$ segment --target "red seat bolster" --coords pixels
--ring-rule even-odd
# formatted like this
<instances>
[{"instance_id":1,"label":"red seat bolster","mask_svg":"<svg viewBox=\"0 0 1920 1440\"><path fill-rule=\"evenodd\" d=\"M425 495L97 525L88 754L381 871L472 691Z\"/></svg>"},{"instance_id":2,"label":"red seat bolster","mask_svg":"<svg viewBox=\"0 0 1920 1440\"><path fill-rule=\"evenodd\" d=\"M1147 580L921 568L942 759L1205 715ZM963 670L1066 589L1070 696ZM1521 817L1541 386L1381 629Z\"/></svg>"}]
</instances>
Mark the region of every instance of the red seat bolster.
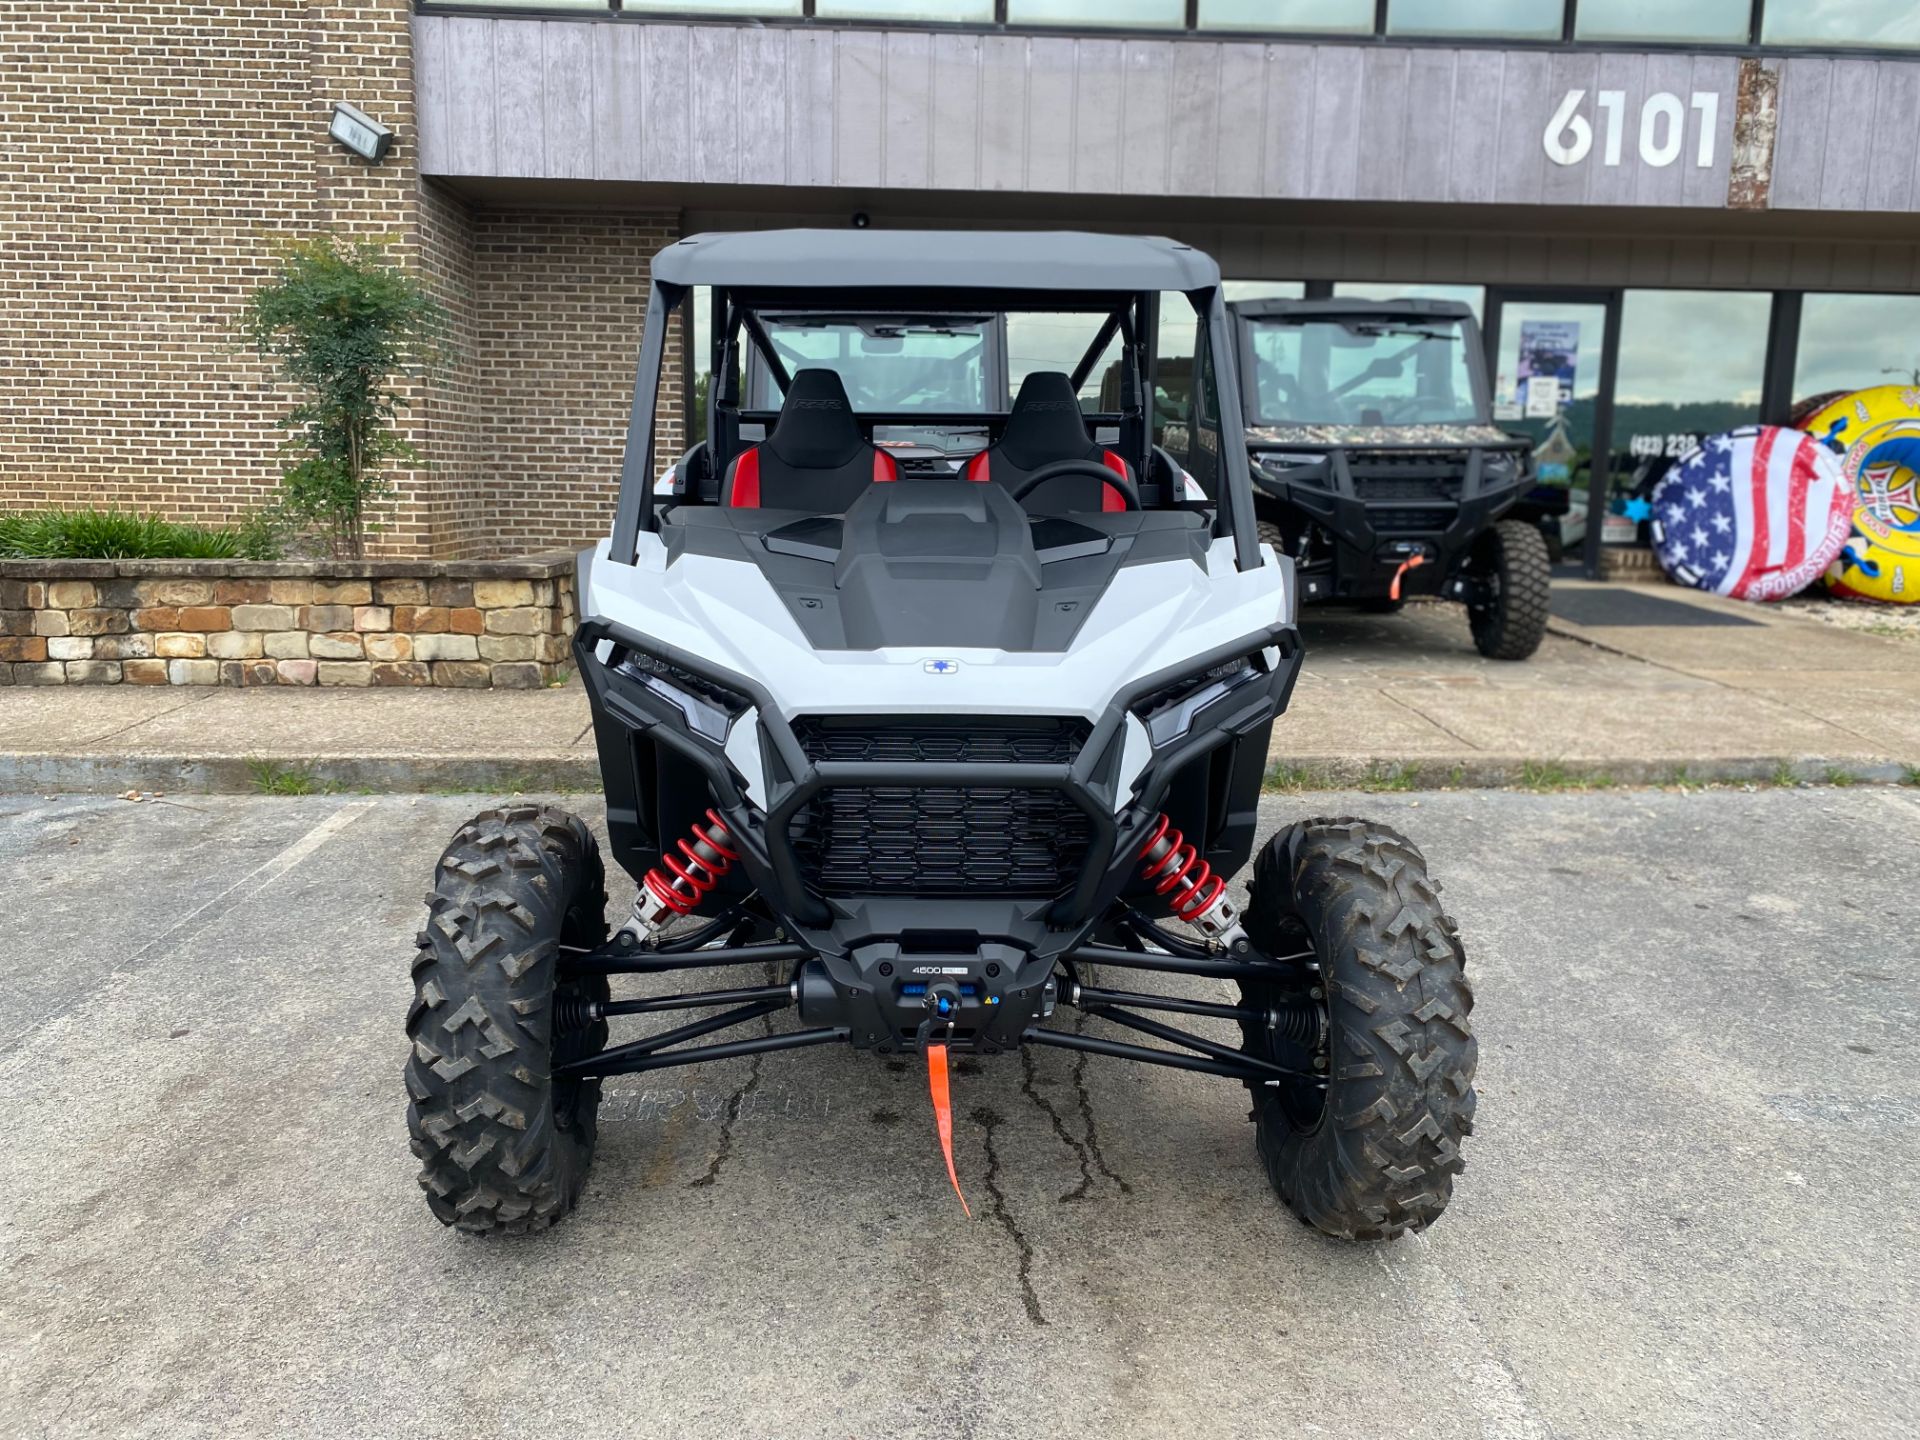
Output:
<instances>
[{"instance_id":1,"label":"red seat bolster","mask_svg":"<svg viewBox=\"0 0 1920 1440\"><path fill-rule=\"evenodd\" d=\"M1125 496L1109 484L1102 487L1102 512L1116 512L1123 511L1127 508ZM1110 450L1103 450L1103 462L1108 468L1124 478L1131 478L1130 468L1121 456Z\"/></svg>"},{"instance_id":2,"label":"red seat bolster","mask_svg":"<svg viewBox=\"0 0 1920 1440\"><path fill-rule=\"evenodd\" d=\"M874 454L873 473L872 478L875 483L893 482L898 480L898 465L892 456L883 450L876 448Z\"/></svg>"},{"instance_id":3,"label":"red seat bolster","mask_svg":"<svg viewBox=\"0 0 1920 1440\"><path fill-rule=\"evenodd\" d=\"M743 452L734 463L732 480L727 499L728 506L735 508L758 508L760 504L760 482L758 448L754 447Z\"/></svg>"},{"instance_id":4,"label":"red seat bolster","mask_svg":"<svg viewBox=\"0 0 1920 1440\"><path fill-rule=\"evenodd\" d=\"M989 451L981 450L967 464L965 478L970 481L984 483L990 480L990 470Z\"/></svg>"}]
</instances>

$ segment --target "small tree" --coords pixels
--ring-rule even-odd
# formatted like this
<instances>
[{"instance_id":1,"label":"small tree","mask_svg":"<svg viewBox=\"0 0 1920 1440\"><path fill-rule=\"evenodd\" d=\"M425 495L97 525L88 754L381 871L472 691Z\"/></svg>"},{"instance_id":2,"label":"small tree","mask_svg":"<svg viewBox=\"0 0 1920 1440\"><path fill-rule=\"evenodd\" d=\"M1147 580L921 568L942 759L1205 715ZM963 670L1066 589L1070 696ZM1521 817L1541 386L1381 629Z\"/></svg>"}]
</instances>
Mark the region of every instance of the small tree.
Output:
<instances>
[{"instance_id":1,"label":"small tree","mask_svg":"<svg viewBox=\"0 0 1920 1440\"><path fill-rule=\"evenodd\" d=\"M348 240L324 233L311 239L277 243L278 272L248 298L240 325L245 341L306 395L280 423L293 432L286 443L281 505L291 522L323 532L336 554L363 558L372 509L390 496L389 465L414 460L416 452L393 427L398 411L406 402L393 386L400 376L429 374L445 363L446 314L416 277L388 262L383 243Z\"/></svg>"}]
</instances>

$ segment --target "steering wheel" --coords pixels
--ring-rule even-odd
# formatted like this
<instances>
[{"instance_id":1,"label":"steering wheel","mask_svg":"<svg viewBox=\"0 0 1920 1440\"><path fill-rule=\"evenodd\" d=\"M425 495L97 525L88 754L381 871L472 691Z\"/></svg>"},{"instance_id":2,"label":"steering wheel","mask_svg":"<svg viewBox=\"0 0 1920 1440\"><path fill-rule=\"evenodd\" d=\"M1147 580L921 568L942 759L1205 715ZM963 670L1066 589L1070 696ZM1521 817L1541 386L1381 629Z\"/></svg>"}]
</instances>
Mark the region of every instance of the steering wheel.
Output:
<instances>
[{"instance_id":1,"label":"steering wheel","mask_svg":"<svg viewBox=\"0 0 1920 1440\"><path fill-rule=\"evenodd\" d=\"M1139 511L1144 509L1138 488L1133 479L1109 468L1102 462L1081 458L1050 463L1006 488L1008 497L1018 503L1040 486L1056 478L1071 474L1097 478L1121 495L1129 510Z\"/></svg>"}]
</instances>

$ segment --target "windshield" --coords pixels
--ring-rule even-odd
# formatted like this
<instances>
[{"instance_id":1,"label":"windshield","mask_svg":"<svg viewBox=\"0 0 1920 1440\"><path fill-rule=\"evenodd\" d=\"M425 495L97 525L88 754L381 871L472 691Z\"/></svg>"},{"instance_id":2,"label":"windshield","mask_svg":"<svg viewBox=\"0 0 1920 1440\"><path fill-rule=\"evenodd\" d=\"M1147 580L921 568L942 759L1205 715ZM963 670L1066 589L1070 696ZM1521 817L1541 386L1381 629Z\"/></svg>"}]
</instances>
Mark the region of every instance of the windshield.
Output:
<instances>
[{"instance_id":1,"label":"windshield","mask_svg":"<svg viewBox=\"0 0 1920 1440\"><path fill-rule=\"evenodd\" d=\"M1318 318L1270 317L1251 321L1256 424L1413 425L1478 421L1465 338L1458 320L1369 316Z\"/></svg>"},{"instance_id":2,"label":"windshield","mask_svg":"<svg viewBox=\"0 0 1920 1440\"><path fill-rule=\"evenodd\" d=\"M839 373L855 411L878 412L980 413L1000 407L989 403L987 391L987 320L983 317L920 319L906 318L764 317L768 338L788 372L821 366ZM777 409L784 397L779 385L767 374L751 400L756 408Z\"/></svg>"}]
</instances>

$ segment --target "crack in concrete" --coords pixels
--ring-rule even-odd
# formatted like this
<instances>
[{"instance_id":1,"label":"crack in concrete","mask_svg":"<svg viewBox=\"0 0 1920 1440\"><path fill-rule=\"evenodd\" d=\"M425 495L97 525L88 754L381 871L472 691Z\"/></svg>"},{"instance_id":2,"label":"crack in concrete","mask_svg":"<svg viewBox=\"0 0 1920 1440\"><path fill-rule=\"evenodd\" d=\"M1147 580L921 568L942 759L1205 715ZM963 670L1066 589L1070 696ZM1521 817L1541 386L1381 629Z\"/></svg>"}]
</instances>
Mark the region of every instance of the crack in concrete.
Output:
<instances>
[{"instance_id":1,"label":"crack in concrete","mask_svg":"<svg viewBox=\"0 0 1920 1440\"><path fill-rule=\"evenodd\" d=\"M1092 1194L1093 1176L1091 1157L1085 1144L1069 1132L1062 1117L1050 1101L1037 1092L1035 1062L1031 1046L1023 1046L1021 1050L1023 1072L1022 1091L1049 1119L1056 1135L1076 1156L1081 1174L1080 1184L1058 1198L1062 1204L1088 1199Z\"/></svg>"},{"instance_id":2,"label":"crack in concrete","mask_svg":"<svg viewBox=\"0 0 1920 1440\"><path fill-rule=\"evenodd\" d=\"M1132 1195L1131 1185L1109 1166L1102 1150L1090 1098L1085 1082L1085 1072L1089 1052L1079 1051L1070 1072L1085 1130L1087 1150L1099 1172L1115 1184L1123 1195ZM1076 1019L1076 1033L1085 1033L1086 1017L1083 1011Z\"/></svg>"},{"instance_id":3,"label":"crack in concrete","mask_svg":"<svg viewBox=\"0 0 1920 1440\"><path fill-rule=\"evenodd\" d=\"M687 1188L706 1188L717 1184L721 1171L732 1152L734 1128L746 1103L756 1092L761 1082L764 1054L756 1054L752 1058L746 1079L730 1098L722 1123L720 1137L705 1173L688 1183ZM769 1036L773 1033L773 1015L763 1016L763 1032ZM772 983L773 966L770 962L767 966L768 983Z\"/></svg>"},{"instance_id":4,"label":"crack in concrete","mask_svg":"<svg viewBox=\"0 0 1920 1440\"><path fill-rule=\"evenodd\" d=\"M1010 1213L1004 1192L999 1183L999 1158L994 1136L995 1130L1005 1119L989 1107L981 1106L971 1111L971 1119L983 1128L987 1168L983 1183L990 1197L995 1218L1015 1244L1018 1255L1017 1277L1024 1306L1031 1324L1043 1327L1049 1323L1042 1310L1032 1280L1034 1249L1030 1241Z\"/></svg>"},{"instance_id":5,"label":"crack in concrete","mask_svg":"<svg viewBox=\"0 0 1920 1440\"><path fill-rule=\"evenodd\" d=\"M1484 751L1486 747L1480 745L1459 734L1448 726L1409 701L1403 699L1386 688L1380 688L1377 692L1390 703L1396 705L1435 727L1461 744L1475 751Z\"/></svg>"}]
</instances>

